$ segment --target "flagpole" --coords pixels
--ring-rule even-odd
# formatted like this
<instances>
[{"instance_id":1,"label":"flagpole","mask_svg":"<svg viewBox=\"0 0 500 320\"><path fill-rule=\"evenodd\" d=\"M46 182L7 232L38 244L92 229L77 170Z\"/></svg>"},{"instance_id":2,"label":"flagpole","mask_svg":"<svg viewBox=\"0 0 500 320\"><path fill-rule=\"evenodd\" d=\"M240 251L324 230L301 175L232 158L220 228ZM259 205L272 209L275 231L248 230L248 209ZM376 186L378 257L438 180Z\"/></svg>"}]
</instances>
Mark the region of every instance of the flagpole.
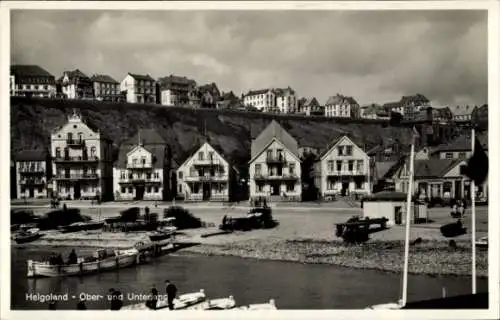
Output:
<instances>
[{"instance_id":1,"label":"flagpole","mask_svg":"<svg viewBox=\"0 0 500 320\"><path fill-rule=\"evenodd\" d=\"M412 193L413 186L414 164L414 155L415 133L413 133L411 148L410 153L410 165L409 180L407 196L406 220L405 243L404 263L403 278L403 283L401 305L405 307L407 300L408 274L409 254L410 225L411 217Z\"/></svg>"},{"instance_id":2,"label":"flagpole","mask_svg":"<svg viewBox=\"0 0 500 320\"><path fill-rule=\"evenodd\" d=\"M475 180L471 179L471 212L472 210L471 217L471 222L472 234L471 238L472 244L472 294L476 294L476 242L475 209ZM475 130L472 126L471 140L471 144L472 154L474 154L475 144Z\"/></svg>"}]
</instances>

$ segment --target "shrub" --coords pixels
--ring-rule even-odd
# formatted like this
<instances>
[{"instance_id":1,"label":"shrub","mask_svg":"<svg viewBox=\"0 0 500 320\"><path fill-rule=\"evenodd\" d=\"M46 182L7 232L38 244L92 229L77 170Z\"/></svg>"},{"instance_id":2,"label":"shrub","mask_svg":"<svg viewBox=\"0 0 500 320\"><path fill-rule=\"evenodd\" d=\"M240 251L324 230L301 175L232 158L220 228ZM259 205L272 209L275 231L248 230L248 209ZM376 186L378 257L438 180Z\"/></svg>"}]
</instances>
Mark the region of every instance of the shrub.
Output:
<instances>
[{"instance_id":1,"label":"shrub","mask_svg":"<svg viewBox=\"0 0 500 320\"><path fill-rule=\"evenodd\" d=\"M36 222L38 219L31 210L11 210L11 225L16 224L26 224Z\"/></svg>"},{"instance_id":2,"label":"shrub","mask_svg":"<svg viewBox=\"0 0 500 320\"><path fill-rule=\"evenodd\" d=\"M76 208L72 208L70 209L66 209L50 211L51 212L46 213L44 217L40 219L38 223L38 227L43 230L55 229L60 226L65 226L77 222L83 222L88 221L89 217L80 214L80 210Z\"/></svg>"},{"instance_id":3,"label":"shrub","mask_svg":"<svg viewBox=\"0 0 500 320\"><path fill-rule=\"evenodd\" d=\"M133 208L129 208L120 212L121 219L121 222L134 222L138 220L140 215L140 208L136 207L131 207Z\"/></svg>"},{"instance_id":4,"label":"shrub","mask_svg":"<svg viewBox=\"0 0 500 320\"><path fill-rule=\"evenodd\" d=\"M202 227L202 221L198 218L191 214L189 211L182 207L178 206L171 206L164 210L164 218L168 218L172 217L176 218L174 223L176 228L180 230L183 229L194 228L198 228Z\"/></svg>"}]
</instances>

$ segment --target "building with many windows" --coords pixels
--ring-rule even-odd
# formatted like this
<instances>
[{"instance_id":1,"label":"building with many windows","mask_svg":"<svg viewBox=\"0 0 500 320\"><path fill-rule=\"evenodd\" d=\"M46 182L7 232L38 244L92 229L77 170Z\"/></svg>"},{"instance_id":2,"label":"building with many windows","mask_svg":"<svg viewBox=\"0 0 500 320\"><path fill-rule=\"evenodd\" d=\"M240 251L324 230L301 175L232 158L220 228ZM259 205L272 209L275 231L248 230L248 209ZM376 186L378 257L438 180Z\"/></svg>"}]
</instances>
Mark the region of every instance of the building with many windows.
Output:
<instances>
[{"instance_id":1,"label":"building with many windows","mask_svg":"<svg viewBox=\"0 0 500 320\"><path fill-rule=\"evenodd\" d=\"M115 200L171 200L175 190L175 173L172 169L171 157L170 150L164 138L155 129L139 129L136 135L125 141L120 147L118 158L114 165L113 172L113 182L114 196Z\"/></svg>"},{"instance_id":2,"label":"building with many windows","mask_svg":"<svg viewBox=\"0 0 500 320\"><path fill-rule=\"evenodd\" d=\"M100 101L113 102L120 102L125 100L123 95L121 94L120 87L120 83L108 75L93 75L91 79L93 84L93 90L95 99Z\"/></svg>"},{"instance_id":3,"label":"building with many windows","mask_svg":"<svg viewBox=\"0 0 500 320\"><path fill-rule=\"evenodd\" d=\"M337 95L329 97L325 105L325 117L333 117L350 118L355 119L360 117L360 107L354 98L341 95L337 93Z\"/></svg>"},{"instance_id":4,"label":"building with many windows","mask_svg":"<svg viewBox=\"0 0 500 320\"><path fill-rule=\"evenodd\" d=\"M243 102L244 106L250 106L260 111L265 112L278 112L278 108L276 106L276 95L273 89L263 89L259 90L252 90L247 93L243 98Z\"/></svg>"},{"instance_id":5,"label":"building with many windows","mask_svg":"<svg viewBox=\"0 0 500 320\"><path fill-rule=\"evenodd\" d=\"M190 95L196 87L196 81L185 77L170 75L171 76L160 78L159 77L158 82L159 100L161 105L169 106L173 106L189 104L190 100Z\"/></svg>"},{"instance_id":6,"label":"building with many windows","mask_svg":"<svg viewBox=\"0 0 500 320\"><path fill-rule=\"evenodd\" d=\"M58 81L61 87L62 93L66 98L71 99L82 99L89 100L94 99L93 87L92 80L86 75L78 69L71 71L64 71L63 75Z\"/></svg>"},{"instance_id":7,"label":"building with many windows","mask_svg":"<svg viewBox=\"0 0 500 320\"><path fill-rule=\"evenodd\" d=\"M81 116L74 111L68 118L68 122L60 128L54 131L51 135L51 155L53 160L52 171L54 174L54 193L64 199L95 199L110 200L112 197L112 158L111 149L112 141L95 127L89 123L82 120Z\"/></svg>"},{"instance_id":8,"label":"building with many windows","mask_svg":"<svg viewBox=\"0 0 500 320\"><path fill-rule=\"evenodd\" d=\"M56 85L54 76L39 66L33 65L13 65L10 69L10 92L11 96L18 96L41 97L47 98L56 96Z\"/></svg>"},{"instance_id":9,"label":"building with many windows","mask_svg":"<svg viewBox=\"0 0 500 320\"><path fill-rule=\"evenodd\" d=\"M426 111L430 106L430 101L426 97L421 94L417 94L410 96L403 96L400 101L400 104L403 109L403 118L406 120L415 120L416 116L422 111Z\"/></svg>"},{"instance_id":10,"label":"building with many windows","mask_svg":"<svg viewBox=\"0 0 500 320\"><path fill-rule=\"evenodd\" d=\"M439 146L433 149L431 157L441 159L469 159L472 155L472 141L470 135L462 134L448 144ZM486 153L488 153L488 134L476 133L477 137Z\"/></svg>"},{"instance_id":11,"label":"building with many windows","mask_svg":"<svg viewBox=\"0 0 500 320\"><path fill-rule=\"evenodd\" d=\"M226 158L225 159L221 150L207 142L205 142L194 151L177 170L177 195L187 201L228 201L233 198L233 194L236 181L236 171Z\"/></svg>"},{"instance_id":12,"label":"building with many windows","mask_svg":"<svg viewBox=\"0 0 500 320\"><path fill-rule=\"evenodd\" d=\"M288 87L283 89L279 88L274 90L276 98L276 107L280 113L296 113L298 110L298 100L296 96L295 92L292 88Z\"/></svg>"},{"instance_id":13,"label":"building with many windows","mask_svg":"<svg viewBox=\"0 0 500 320\"><path fill-rule=\"evenodd\" d=\"M301 173L301 161L299 157L299 150L297 141L274 120L252 141L251 150L251 159L249 163L249 181L250 199L265 198L269 200L287 200L300 201L302 196Z\"/></svg>"},{"instance_id":14,"label":"building with many windows","mask_svg":"<svg viewBox=\"0 0 500 320\"><path fill-rule=\"evenodd\" d=\"M458 106L450 108L451 112L453 116L453 121L460 124L465 123L463 124L471 123L473 119L473 114L475 114L478 107L474 106L464 105L466 106Z\"/></svg>"},{"instance_id":15,"label":"building with many windows","mask_svg":"<svg viewBox=\"0 0 500 320\"><path fill-rule=\"evenodd\" d=\"M120 85L120 90L125 93L126 97L126 101L130 103L156 103L157 99L156 94L156 82L151 76L147 75L141 75L129 73L122 81Z\"/></svg>"},{"instance_id":16,"label":"building with many windows","mask_svg":"<svg viewBox=\"0 0 500 320\"><path fill-rule=\"evenodd\" d=\"M50 156L49 152L46 150L24 150L15 155L15 170L17 186L16 194L18 199L23 199L46 198L51 196L50 192L48 188L52 174Z\"/></svg>"},{"instance_id":17,"label":"building with many windows","mask_svg":"<svg viewBox=\"0 0 500 320\"><path fill-rule=\"evenodd\" d=\"M324 116L324 107L320 105L316 98L312 97L314 98L308 98L303 100L299 108L299 112L308 116Z\"/></svg>"},{"instance_id":18,"label":"building with many windows","mask_svg":"<svg viewBox=\"0 0 500 320\"><path fill-rule=\"evenodd\" d=\"M315 183L323 199L327 199L338 195L343 196L354 194L369 194L371 190L370 171L370 159L366 152L347 136L341 136L333 141L323 152L314 166L314 171Z\"/></svg>"}]
</instances>

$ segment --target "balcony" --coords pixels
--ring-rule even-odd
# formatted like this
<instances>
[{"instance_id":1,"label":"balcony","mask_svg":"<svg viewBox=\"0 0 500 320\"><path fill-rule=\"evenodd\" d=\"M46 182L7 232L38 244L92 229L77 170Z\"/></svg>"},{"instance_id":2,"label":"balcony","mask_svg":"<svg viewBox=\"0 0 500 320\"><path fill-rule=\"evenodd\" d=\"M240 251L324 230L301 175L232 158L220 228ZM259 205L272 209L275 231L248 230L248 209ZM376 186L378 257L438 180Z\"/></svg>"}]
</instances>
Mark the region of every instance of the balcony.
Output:
<instances>
[{"instance_id":1,"label":"balcony","mask_svg":"<svg viewBox=\"0 0 500 320\"><path fill-rule=\"evenodd\" d=\"M219 160L206 158L208 159L203 159L195 158L192 163L193 163L194 166L202 167L203 166L209 166L207 167L214 166L222 166L222 165Z\"/></svg>"},{"instance_id":2,"label":"balcony","mask_svg":"<svg viewBox=\"0 0 500 320\"><path fill-rule=\"evenodd\" d=\"M45 180L39 179L21 179L19 183L20 185L31 186L44 186L45 184Z\"/></svg>"},{"instance_id":3,"label":"balcony","mask_svg":"<svg viewBox=\"0 0 500 320\"><path fill-rule=\"evenodd\" d=\"M332 171L327 171L326 174L329 177L351 176L363 176L367 175L364 170L339 170L341 171L334 170L330 170Z\"/></svg>"},{"instance_id":4,"label":"balcony","mask_svg":"<svg viewBox=\"0 0 500 320\"><path fill-rule=\"evenodd\" d=\"M161 185L162 182L160 178L156 178L138 177L135 177L131 178L120 178L117 182L121 185L138 185L136 184L142 185L140 184L149 185Z\"/></svg>"},{"instance_id":5,"label":"balcony","mask_svg":"<svg viewBox=\"0 0 500 320\"><path fill-rule=\"evenodd\" d=\"M126 164L127 169L152 169L152 163L128 163L127 161L127 166Z\"/></svg>"},{"instance_id":6,"label":"balcony","mask_svg":"<svg viewBox=\"0 0 500 320\"><path fill-rule=\"evenodd\" d=\"M269 155L269 153L266 157L266 163L271 164L285 164L286 162L286 158L282 155Z\"/></svg>"},{"instance_id":7,"label":"balcony","mask_svg":"<svg viewBox=\"0 0 500 320\"><path fill-rule=\"evenodd\" d=\"M254 176L254 180L259 181L264 181L279 180L284 181L282 180L293 181L298 180L299 178L296 174L292 173L292 174L273 175L267 174L255 174Z\"/></svg>"},{"instance_id":8,"label":"balcony","mask_svg":"<svg viewBox=\"0 0 500 320\"><path fill-rule=\"evenodd\" d=\"M41 168L23 168L19 170L19 173L22 175L43 175L45 174L45 170Z\"/></svg>"},{"instance_id":9,"label":"balcony","mask_svg":"<svg viewBox=\"0 0 500 320\"><path fill-rule=\"evenodd\" d=\"M77 148L85 146L85 140L81 139L67 139L66 142L67 146L70 147Z\"/></svg>"},{"instance_id":10,"label":"balcony","mask_svg":"<svg viewBox=\"0 0 500 320\"><path fill-rule=\"evenodd\" d=\"M201 175L203 176L195 175L184 176L184 180L188 182L221 182L228 181L229 179L228 175Z\"/></svg>"},{"instance_id":11,"label":"balcony","mask_svg":"<svg viewBox=\"0 0 500 320\"><path fill-rule=\"evenodd\" d=\"M74 157L63 157L55 158L54 161L56 163L82 163L87 162L85 163L98 162L99 160L99 158L95 156L86 157L84 156L78 156Z\"/></svg>"},{"instance_id":12,"label":"balcony","mask_svg":"<svg viewBox=\"0 0 500 320\"><path fill-rule=\"evenodd\" d=\"M99 179L99 176L96 174L89 173L85 174L80 173L76 174L59 174L55 176L55 179L58 180L69 180L67 181L76 180L95 180Z\"/></svg>"}]
</instances>

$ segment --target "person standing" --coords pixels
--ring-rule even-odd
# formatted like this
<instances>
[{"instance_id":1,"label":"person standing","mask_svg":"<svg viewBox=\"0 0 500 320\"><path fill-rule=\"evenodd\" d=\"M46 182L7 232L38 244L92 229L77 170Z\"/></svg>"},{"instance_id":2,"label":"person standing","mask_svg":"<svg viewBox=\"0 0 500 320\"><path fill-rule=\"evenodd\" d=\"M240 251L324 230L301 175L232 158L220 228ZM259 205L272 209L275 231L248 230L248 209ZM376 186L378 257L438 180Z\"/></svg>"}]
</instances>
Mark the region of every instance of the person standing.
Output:
<instances>
[{"instance_id":1,"label":"person standing","mask_svg":"<svg viewBox=\"0 0 500 320\"><path fill-rule=\"evenodd\" d=\"M110 305L110 310L120 310L123 305L123 301L121 300L122 296L121 292L112 288L108 290L109 294L109 299L111 300Z\"/></svg>"},{"instance_id":2,"label":"person standing","mask_svg":"<svg viewBox=\"0 0 500 320\"><path fill-rule=\"evenodd\" d=\"M149 308L155 310L157 306L158 296L158 291L155 286L156 285L152 285L151 292L151 299L149 300L150 306L149 304Z\"/></svg>"},{"instance_id":3,"label":"person standing","mask_svg":"<svg viewBox=\"0 0 500 320\"><path fill-rule=\"evenodd\" d=\"M165 280L166 287L166 291L168 303L169 310L174 310L174 307L173 302L176 296L177 290L176 286L169 281L170 280Z\"/></svg>"},{"instance_id":4,"label":"person standing","mask_svg":"<svg viewBox=\"0 0 500 320\"><path fill-rule=\"evenodd\" d=\"M460 218L463 218L464 212L464 206L463 201L460 201L458 205L458 212L460 216Z\"/></svg>"},{"instance_id":5,"label":"person standing","mask_svg":"<svg viewBox=\"0 0 500 320\"><path fill-rule=\"evenodd\" d=\"M82 297L79 302L77 304L77 310L87 310L85 303L85 301Z\"/></svg>"}]
</instances>

